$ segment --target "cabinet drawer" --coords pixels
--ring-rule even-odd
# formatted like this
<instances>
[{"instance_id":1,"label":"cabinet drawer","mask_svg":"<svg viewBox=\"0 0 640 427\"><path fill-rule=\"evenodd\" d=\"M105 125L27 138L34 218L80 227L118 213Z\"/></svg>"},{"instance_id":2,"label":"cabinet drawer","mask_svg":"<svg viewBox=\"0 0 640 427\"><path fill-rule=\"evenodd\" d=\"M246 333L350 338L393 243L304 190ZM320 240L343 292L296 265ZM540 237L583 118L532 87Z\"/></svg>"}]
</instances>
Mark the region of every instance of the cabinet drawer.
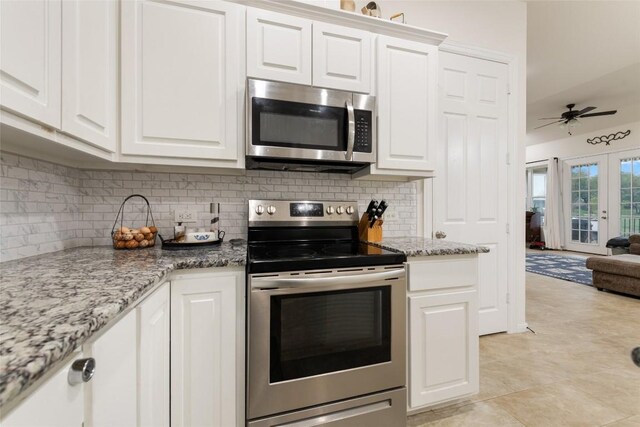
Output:
<instances>
[{"instance_id":1,"label":"cabinet drawer","mask_svg":"<svg viewBox=\"0 0 640 427\"><path fill-rule=\"evenodd\" d=\"M409 291L417 291L441 289L455 288L476 286L478 282L478 273L477 254L470 255L435 256L427 258L410 258L408 262L408 274L409 280L408 287Z\"/></svg>"}]
</instances>

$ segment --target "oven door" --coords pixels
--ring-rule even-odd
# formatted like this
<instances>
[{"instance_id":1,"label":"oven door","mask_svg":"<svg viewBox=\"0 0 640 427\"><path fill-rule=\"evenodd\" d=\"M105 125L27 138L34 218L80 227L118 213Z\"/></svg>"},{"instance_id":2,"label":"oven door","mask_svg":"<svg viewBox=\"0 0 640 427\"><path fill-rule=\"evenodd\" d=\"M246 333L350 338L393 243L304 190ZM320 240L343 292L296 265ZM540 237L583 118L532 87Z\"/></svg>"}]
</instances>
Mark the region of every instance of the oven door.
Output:
<instances>
[{"instance_id":1,"label":"oven door","mask_svg":"<svg viewBox=\"0 0 640 427\"><path fill-rule=\"evenodd\" d=\"M405 270L403 266L332 270L253 275L249 277L248 374L248 418L252 419L403 386L405 382L406 308L406 287Z\"/></svg>"},{"instance_id":2,"label":"oven door","mask_svg":"<svg viewBox=\"0 0 640 427\"><path fill-rule=\"evenodd\" d=\"M375 135L373 111L375 104L375 97L294 84L280 83L248 79L248 120L247 156L318 161L349 162L375 162L375 151L373 145Z\"/></svg>"}]
</instances>

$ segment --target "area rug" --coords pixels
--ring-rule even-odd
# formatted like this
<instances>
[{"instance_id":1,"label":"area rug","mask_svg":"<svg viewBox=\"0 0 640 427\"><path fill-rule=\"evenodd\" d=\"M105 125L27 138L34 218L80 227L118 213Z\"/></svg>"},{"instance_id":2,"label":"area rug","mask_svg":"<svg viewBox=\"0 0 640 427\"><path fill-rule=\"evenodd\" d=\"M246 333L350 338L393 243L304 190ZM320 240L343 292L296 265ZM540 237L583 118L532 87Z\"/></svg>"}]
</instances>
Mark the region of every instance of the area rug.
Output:
<instances>
[{"instance_id":1,"label":"area rug","mask_svg":"<svg viewBox=\"0 0 640 427\"><path fill-rule=\"evenodd\" d=\"M586 285L592 286L592 271L586 268L586 258L574 257L552 254L526 254L526 271Z\"/></svg>"}]
</instances>

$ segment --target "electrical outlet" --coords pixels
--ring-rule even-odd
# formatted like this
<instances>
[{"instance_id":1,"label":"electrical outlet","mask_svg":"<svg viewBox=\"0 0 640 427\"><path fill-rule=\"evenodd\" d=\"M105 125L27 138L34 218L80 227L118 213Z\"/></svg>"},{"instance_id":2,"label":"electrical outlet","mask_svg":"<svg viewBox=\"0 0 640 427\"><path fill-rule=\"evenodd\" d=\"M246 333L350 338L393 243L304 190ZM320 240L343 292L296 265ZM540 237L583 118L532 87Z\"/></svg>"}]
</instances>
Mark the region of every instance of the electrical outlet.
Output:
<instances>
[{"instance_id":1,"label":"electrical outlet","mask_svg":"<svg viewBox=\"0 0 640 427\"><path fill-rule=\"evenodd\" d=\"M388 208L383 215L383 219L385 220L392 221L396 221L398 218L397 212L392 208Z\"/></svg>"},{"instance_id":2,"label":"electrical outlet","mask_svg":"<svg viewBox=\"0 0 640 427\"><path fill-rule=\"evenodd\" d=\"M195 222L197 221L197 217L196 212L187 210L175 210L174 215L175 213L175 222L188 223Z\"/></svg>"}]
</instances>

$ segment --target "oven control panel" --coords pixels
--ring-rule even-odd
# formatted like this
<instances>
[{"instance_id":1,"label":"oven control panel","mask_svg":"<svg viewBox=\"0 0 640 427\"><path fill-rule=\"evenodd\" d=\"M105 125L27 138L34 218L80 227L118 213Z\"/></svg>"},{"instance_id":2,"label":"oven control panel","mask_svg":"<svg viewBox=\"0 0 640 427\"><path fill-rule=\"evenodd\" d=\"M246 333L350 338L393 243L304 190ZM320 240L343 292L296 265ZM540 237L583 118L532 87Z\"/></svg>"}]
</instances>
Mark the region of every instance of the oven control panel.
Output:
<instances>
[{"instance_id":1,"label":"oven control panel","mask_svg":"<svg viewBox=\"0 0 640 427\"><path fill-rule=\"evenodd\" d=\"M282 225L293 226L320 226L329 223L333 224L340 223L347 225L356 225L359 219L357 202L353 201L302 201L280 200L249 200L249 226L258 223L268 224L272 226Z\"/></svg>"}]
</instances>

